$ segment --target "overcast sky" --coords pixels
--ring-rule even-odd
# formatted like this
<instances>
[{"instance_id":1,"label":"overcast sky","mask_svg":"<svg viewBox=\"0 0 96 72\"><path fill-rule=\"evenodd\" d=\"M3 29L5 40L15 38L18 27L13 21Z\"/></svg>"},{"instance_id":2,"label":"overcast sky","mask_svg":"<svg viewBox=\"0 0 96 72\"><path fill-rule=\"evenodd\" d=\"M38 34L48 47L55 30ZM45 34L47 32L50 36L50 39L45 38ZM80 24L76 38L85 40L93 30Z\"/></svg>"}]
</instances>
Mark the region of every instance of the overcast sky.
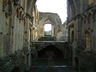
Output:
<instances>
[{"instance_id":1,"label":"overcast sky","mask_svg":"<svg viewBox=\"0 0 96 72\"><path fill-rule=\"evenodd\" d=\"M58 13L58 14L60 17L63 24L66 20L67 14L67 0L37 0L37 4L36 2L37 6L37 9L41 12L47 12Z\"/></svg>"},{"instance_id":2,"label":"overcast sky","mask_svg":"<svg viewBox=\"0 0 96 72\"><path fill-rule=\"evenodd\" d=\"M50 31L52 29L51 24L45 24L44 27L44 31Z\"/></svg>"}]
</instances>

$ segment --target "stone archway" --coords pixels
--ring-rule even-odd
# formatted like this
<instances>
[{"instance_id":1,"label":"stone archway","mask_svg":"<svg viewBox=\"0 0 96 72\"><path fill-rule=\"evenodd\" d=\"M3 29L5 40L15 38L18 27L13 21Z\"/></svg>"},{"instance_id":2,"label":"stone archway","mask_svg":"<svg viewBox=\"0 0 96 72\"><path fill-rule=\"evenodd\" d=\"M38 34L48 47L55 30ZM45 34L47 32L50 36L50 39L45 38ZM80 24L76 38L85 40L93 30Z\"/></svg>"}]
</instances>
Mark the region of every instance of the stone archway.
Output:
<instances>
[{"instance_id":1,"label":"stone archway","mask_svg":"<svg viewBox=\"0 0 96 72\"><path fill-rule=\"evenodd\" d=\"M58 14L54 13L46 13L40 12L39 15L39 20L40 18L39 23L39 29L38 27L39 31L39 37L43 37L44 35L44 28L43 30L44 24L52 24L52 37L56 36L57 34L60 30L61 28L62 30L61 26L62 28L62 23L60 18Z\"/></svg>"},{"instance_id":2,"label":"stone archway","mask_svg":"<svg viewBox=\"0 0 96 72\"><path fill-rule=\"evenodd\" d=\"M43 32L40 33L43 33L43 37L44 35L44 27L46 24L51 24L52 36L55 36L55 31L56 27L54 22L50 19L48 18L46 18L41 21L43 22L39 24L41 24L40 28L41 30L39 31L43 31Z\"/></svg>"},{"instance_id":3,"label":"stone archway","mask_svg":"<svg viewBox=\"0 0 96 72\"><path fill-rule=\"evenodd\" d=\"M52 52L54 53L55 56L54 57L56 58L62 58L62 55L64 58L62 51L61 51L56 47L54 45L49 45L47 46L38 52L39 58L41 56L41 57L45 57L45 58L48 57L50 55L50 56L52 56ZM46 54L49 54L49 55ZM49 53L48 53L49 52Z\"/></svg>"}]
</instances>

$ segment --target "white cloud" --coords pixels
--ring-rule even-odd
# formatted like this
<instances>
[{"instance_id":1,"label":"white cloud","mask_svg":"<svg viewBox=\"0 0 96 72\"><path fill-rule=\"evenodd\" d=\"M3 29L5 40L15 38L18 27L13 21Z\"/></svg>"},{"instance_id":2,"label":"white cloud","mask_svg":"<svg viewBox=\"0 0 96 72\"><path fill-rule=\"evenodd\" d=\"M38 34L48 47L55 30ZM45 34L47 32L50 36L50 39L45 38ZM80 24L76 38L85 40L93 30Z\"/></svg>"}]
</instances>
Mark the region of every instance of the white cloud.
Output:
<instances>
[{"instance_id":1,"label":"white cloud","mask_svg":"<svg viewBox=\"0 0 96 72\"><path fill-rule=\"evenodd\" d=\"M37 4L36 2L38 10L41 12L49 12L58 13L58 14L60 17L62 21L62 24L65 20L66 22L67 12L67 0L37 0Z\"/></svg>"}]
</instances>

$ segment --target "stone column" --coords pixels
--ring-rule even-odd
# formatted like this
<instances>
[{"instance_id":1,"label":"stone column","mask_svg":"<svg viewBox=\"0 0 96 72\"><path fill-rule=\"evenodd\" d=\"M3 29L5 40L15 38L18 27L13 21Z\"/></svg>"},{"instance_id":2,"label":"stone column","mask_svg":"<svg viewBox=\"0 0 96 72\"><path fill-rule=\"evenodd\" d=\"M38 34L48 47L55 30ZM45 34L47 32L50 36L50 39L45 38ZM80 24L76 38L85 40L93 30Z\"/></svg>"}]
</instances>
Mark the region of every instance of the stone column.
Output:
<instances>
[{"instance_id":1,"label":"stone column","mask_svg":"<svg viewBox=\"0 0 96 72\"><path fill-rule=\"evenodd\" d=\"M30 45L30 41L28 41L28 49L29 53L28 58L28 64L29 70L30 70L32 62L31 64L31 52Z\"/></svg>"},{"instance_id":2,"label":"stone column","mask_svg":"<svg viewBox=\"0 0 96 72\"><path fill-rule=\"evenodd\" d=\"M55 26L51 25L52 30L51 34L52 32L52 36L54 36L54 27Z\"/></svg>"}]
</instances>

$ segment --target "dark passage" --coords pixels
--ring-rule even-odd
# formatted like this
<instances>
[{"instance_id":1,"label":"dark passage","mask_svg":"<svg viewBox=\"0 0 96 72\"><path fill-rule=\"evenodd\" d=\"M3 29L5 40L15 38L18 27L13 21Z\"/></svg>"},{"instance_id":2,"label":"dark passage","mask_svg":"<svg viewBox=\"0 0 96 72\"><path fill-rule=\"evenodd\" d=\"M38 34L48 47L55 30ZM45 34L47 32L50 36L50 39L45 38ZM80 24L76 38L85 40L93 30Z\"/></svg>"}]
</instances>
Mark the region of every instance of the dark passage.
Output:
<instances>
[{"instance_id":1,"label":"dark passage","mask_svg":"<svg viewBox=\"0 0 96 72\"><path fill-rule=\"evenodd\" d=\"M71 72L72 71L71 66L68 66L66 60L64 58L63 52L58 48L53 45L50 45L44 48L41 48L43 49L39 51L38 54L38 58L37 59L33 59L32 62L32 66L31 71L36 72L69 72L70 71Z\"/></svg>"}]
</instances>

